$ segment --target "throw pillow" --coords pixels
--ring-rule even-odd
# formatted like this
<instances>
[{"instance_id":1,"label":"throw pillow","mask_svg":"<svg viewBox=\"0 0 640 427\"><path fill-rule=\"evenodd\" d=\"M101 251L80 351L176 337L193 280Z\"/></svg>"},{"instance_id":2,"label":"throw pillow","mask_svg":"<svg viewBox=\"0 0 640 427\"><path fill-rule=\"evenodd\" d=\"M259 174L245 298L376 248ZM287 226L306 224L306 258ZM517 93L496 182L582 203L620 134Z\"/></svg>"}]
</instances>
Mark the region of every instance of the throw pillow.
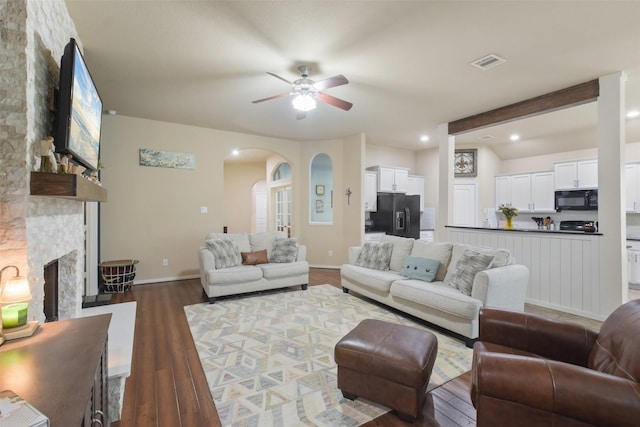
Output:
<instances>
[{"instance_id":1,"label":"throw pillow","mask_svg":"<svg viewBox=\"0 0 640 427\"><path fill-rule=\"evenodd\" d=\"M376 242L366 242L361 250L356 262L356 266L380 270L389 270L389 265L393 248L393 244L389 242L380 243Z\"/></svg>"},{"instance_id":2,"label":"throw pillow","mask_svg":"<svg viewBox=\"0 0 640 427\"><path fill-rule=\"evenodd\" d=\"M416 240L411 238L407 238L390 235L384 235L380 241L384 243L389 242L393 244L393 248L389 265L389 269L395 271L399 272L403 269L404 257L410 254L413 245Z\"/></svg>"},{"instance_id":3,"label":"throw pillow","mask_svg":"<svg viewBox=\"0 0 640 427\"><path fill-rule=\"evenodd\" d=\"M276 238L273 242L273 247L269 258L272 263L287 263L294 262L297 256L298 249L297 246L297 238Z\"/></svg>"},{"instance_id":4,"label":"throw pillow","mask_svg":"<svg viewBox=\"0 0 640 427\"><path fill-rule=\"evenodd\" d=\"M401 274L406 277L423 281L430 282L434 280L440 264L440 261L427 258L409 256L405 256L404 261L404 265Z\"/></svg>"},{"instance_id":5,"label":"throw pillow","mask_svg":"<svg viewBox=\"0 0 640 427\"><path fill-rule=\"evenodd\" d=\"M469 249L485 255L489 255L494 257L492 264L487 268L495 268L505 266L513 263L513 259L510 252L505 249L495 249L490 247L480 246L472 246L472 245L456 243L453 247L451 254L451 260L444 279L445 282L450 282L456 271L457 262L465 250Z\"/></svg>"},{"instance_id":6,"label":"throw pillow","mask_svg":"<svg viewBox=\"0 0 640 427\"><path fill-rule=\"evenodd\" d=\"M253 252L241 252L242 262L243 265L255 265L260 264L269 263L269 260L267 256L267 249L259 251Z\"/></svg>"},{"instance_id":7,"label":"throw pillow","mask_svg":"<svg viewBox=\"0 0 640 427\"><path fill-rule=\"evenodd\" d=\"M241 255L237 244L231 240L223 239L217 239L215 240L207 240L205 243L209 250L213 253L216 269L232 267L237 266L241 264Z\"/></svg>"},{"instance_id":8,"label":"throw pillow","mask_svg":"<svg viewBox=\"0 0 640 427\"><path fill-rule=\"evenodd\" d=\"M452 276L449 285L459 290L470 297L474 279L477 272L485 270L489 267L494 258L492 255L483 254L479 252L469 249L465 249L465 250L457 261L455 273Z\"/></svg>"},{"instance_id":9,"label":"throw pillow","mask_svg":"<svg viewBox=\"0 0 640 427\"><path fill-rule=\"evenodd\" d=\"M409 255L414 256L432 259L440 260L440 265L436 274L435 281L444 281L447 270L447 265L449 265L452 254L452 243L438 242L432 242L428 243L419 240L415 240L412 251Z\"/></svg>"}]
</instances>

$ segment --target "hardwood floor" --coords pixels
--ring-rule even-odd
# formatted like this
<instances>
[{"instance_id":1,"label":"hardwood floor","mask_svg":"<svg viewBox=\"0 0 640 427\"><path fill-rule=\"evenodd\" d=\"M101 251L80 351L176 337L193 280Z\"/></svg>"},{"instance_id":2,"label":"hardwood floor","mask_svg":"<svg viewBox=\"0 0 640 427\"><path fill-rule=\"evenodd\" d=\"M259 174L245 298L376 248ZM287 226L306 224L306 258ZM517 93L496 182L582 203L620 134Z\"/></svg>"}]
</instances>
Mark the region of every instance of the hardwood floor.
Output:
<instances>
[{"instance_id":1,"label":"hardwood floor","mask_svg":"<svg viewBox=\"0 0 640 427\"><path fill-rule=\"evenodd\" d=\"M181 281L135 286L127 293L113 295L113 303L137 301L137 311L131 376L126 381L122 415L120 421L111 425L115 427L185 426L221 426L208 387L207 382L194 345L183 309L187 305L205 301L199 279ZM392 413L388 413L366 424L367 427L428 426L475 426L475 410L471 404L469 396L470 375L468 373L430 392L423 408L421 419L412 424L403 422ZM310 269L310 285L329 284L339 287L339 270L323 269Z\"/></svg>"}]
</instances>

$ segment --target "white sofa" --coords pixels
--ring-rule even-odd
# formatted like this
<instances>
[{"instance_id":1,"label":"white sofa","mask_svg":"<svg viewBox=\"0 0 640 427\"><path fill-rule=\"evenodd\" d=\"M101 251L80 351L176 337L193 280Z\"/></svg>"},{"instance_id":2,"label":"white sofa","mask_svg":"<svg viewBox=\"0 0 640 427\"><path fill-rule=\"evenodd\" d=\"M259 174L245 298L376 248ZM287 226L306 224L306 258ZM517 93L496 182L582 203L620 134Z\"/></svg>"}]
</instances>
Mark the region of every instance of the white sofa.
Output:
<instances>
[{"instance_id":1,"label":"white sofa","mask_svg":"<svg viewBox=\"0 0 640 427\"><path fill-rule=\"evenodd\" d=\"M393 245L387 269L376 269L356 265L363 247L349 247L349 264L341 265L341 284L345 293L352 290L361 295L377 301L450 331L471 345L478 336L478 319L480 307L487 306L523 311L529 277L528 267L514 263L509 251L502 249L480 248L456 243L426 242L387 235L379 242ZM434 281L429 282L402 275L403 271L411 277L410 270L406 270L405 260L436 260L437 270ZM486 262L490 259L489 265L475 265L475 260ZM467 285L459 285L466 281Z\"/></svg>"},{"instance_id":2,"label":"white sofa","mask_svg":"<svg viewBox=\"0 0 640 427\"><path fill-rule=\"evenodd\" d=\"M243 233L226 234L218 233L210 233L205 240L205 245L201 246L198 251L201 283L204 291L210 303L214 303L216 298L223 296L301 285L302 289L307 289L309 270L309 265L306 259L306 247L297 243L296 239L287 239L285 233L276 231L251 234ZM274 259L274 244L283 242L293 245L294 250L287 253L291 259ZM270 262L251 265L242 264L242 253L248 254L247 259L255 258L259 251L266 251L266 257ZM231 241L224 244L228 253L222 255L215 249L222 246L221 241ZM233 265L220 267L221 264Z\"/></svg>"}]
</instances>

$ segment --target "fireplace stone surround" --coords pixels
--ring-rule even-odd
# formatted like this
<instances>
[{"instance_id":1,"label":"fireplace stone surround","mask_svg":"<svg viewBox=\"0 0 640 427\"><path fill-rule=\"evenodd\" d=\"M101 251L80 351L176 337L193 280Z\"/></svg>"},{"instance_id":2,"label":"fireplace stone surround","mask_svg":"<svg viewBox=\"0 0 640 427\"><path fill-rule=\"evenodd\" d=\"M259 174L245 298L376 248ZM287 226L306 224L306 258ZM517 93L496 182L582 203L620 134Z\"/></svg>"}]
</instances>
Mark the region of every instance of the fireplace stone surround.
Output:
<instances>
[{"instance_id":1,"label":"fireplace stone surround","mask_svg":"<svg viewBox=\"0 0 640 427\"><path fill-rule=\"evenodd\" d=\"M28 279L33 297L29 307L28 320L44 321L44 266L54 260L59 260L58 318L62 320L80 316L84 283L84 207L82 202L30 195L30 171L38 170L40 162L37 149L38 141L52 132L53 89L58 85L59 61L65 46L71 37L78 38L77 32L63 0L38 1L34 0L0 0L0 31L3 41L3 72L0 81L0 94L4 101L0 105L0 117L4 118L0 127L0 267L15 264Z\"/></svg>"}]
</instances>

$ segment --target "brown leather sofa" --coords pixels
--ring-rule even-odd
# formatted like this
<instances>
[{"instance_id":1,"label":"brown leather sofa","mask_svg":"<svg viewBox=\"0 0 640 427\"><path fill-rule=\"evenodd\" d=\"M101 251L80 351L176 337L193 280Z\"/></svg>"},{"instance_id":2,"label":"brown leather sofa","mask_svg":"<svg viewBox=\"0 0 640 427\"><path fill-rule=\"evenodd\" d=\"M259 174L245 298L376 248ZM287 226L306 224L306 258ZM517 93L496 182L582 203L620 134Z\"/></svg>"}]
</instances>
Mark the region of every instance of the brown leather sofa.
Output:
<instances>
[{"instance_id":1,"label":"brown leather sofa","mask_svg":"<svg viewBox=\"0 0 640 427\"><path fill-rule=\"evenodd\" d=\"M534 314L482 308L479 317L479 340L474 346L471 398L477 410L477 426L558 426L569 427L602 426L640 426L640 310L640 300L633 300L617 308L603 324L599 333L579 325L547 319Z\"/></svg>"}]
</instances>

